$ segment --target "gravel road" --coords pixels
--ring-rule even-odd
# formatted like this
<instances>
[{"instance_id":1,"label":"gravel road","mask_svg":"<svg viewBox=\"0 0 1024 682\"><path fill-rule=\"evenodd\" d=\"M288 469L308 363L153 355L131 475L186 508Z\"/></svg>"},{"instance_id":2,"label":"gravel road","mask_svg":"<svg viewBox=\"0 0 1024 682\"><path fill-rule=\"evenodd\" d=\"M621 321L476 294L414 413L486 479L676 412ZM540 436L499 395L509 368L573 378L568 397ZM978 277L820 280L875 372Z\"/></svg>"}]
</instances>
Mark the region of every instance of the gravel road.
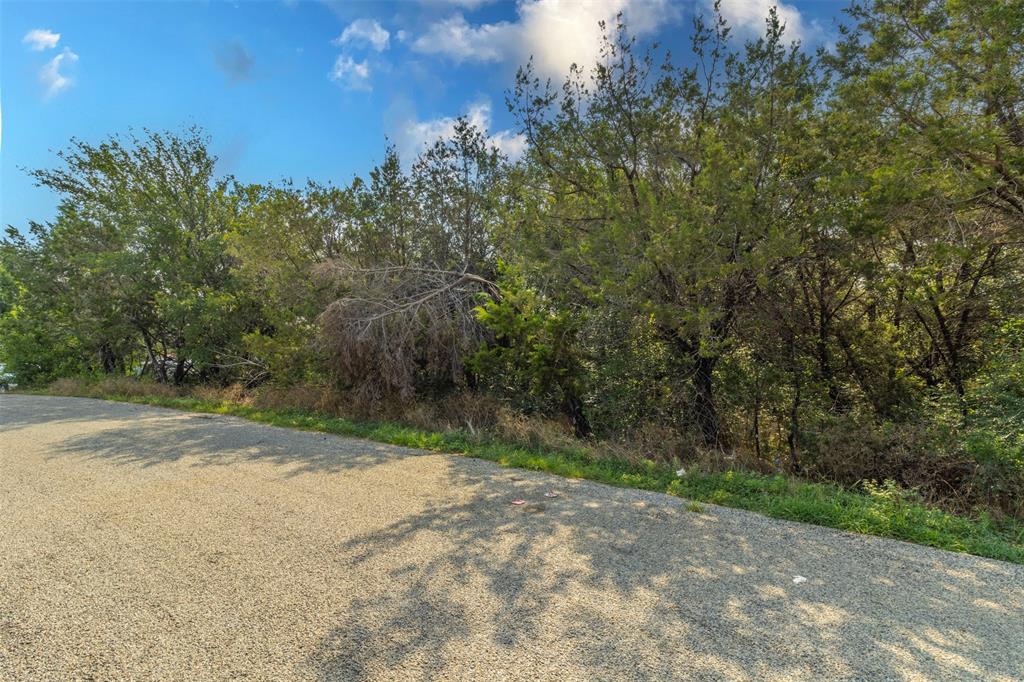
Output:
<instances>
[{"instance_id":1,"label":"gravel road","mask_svg":"<svg viewBox=\"0 0 1024 682\"><path fill-rule=\"evenodd\" d=\"M250 423L243 420L84 399L0 395L0 679L254 679L258 680L465 679L511 680L678 679L1020 679L1024 673L1024 567L712 507L691 513L677 498L497 467L487 462Z\"/></svg>"}]
</instances>

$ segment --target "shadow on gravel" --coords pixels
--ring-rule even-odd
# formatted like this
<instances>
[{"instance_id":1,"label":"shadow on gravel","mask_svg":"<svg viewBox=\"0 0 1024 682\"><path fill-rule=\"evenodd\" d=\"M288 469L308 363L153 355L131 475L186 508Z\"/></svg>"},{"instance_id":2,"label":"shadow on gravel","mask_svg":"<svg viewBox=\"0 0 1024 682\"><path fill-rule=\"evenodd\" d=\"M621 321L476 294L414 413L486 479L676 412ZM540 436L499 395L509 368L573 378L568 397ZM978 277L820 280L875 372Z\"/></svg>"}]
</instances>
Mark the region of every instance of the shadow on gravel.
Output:
<instances>
[{"instance_id":1,"label":"shadow on gravel","mask_svg":"<svg viewBox=\"0 0 1024 682\"><path fill-rule=\"evenodd\" d=\"M694 514L673 502L651 504L624 491L601 503L581 484L474 467L452 467L452 485L473 486L481 492L469 503L436 506L379 531L356 538L339 549L356 566L375 561L399 567L382 576L380 593L352 602L309 662L322 680L363 679L389 671L443 680L465 659L467 649L517 662L534 676L565 677L573 669L585 679L907 679L1015 679L1024 668L1022 604L997 604L1024 576L1019 567L987 560L981 572L973 559L884 541L872 541L773 520L745 522L750 516ZM476 675L487 677L486 655L478 654ZM509 506L514 495L528 501L521 507ZM554 499L543 496L554 484L560 492ZM807 576L807 582L793 584L795 575ZM949 578L936 585L937 573Z\"/></svg>"},{"instance_id":2,"label":"shadow on gravel","mask_svg":"<svg viewBox=\"0 0 1024 682\"><path fill-rule=\"evenodd\" d=\"M367 468L406 457L425 454L421 451L313 432L281 429L247 422L237 418L169 411L167 415L148 413L145 430L134 426L117 426L94 433L67 438L56 449L62 456L71 455L110 461L116 464L149 467L195 457L194 466L223 466L244 462L266 462L287 467L286 476L317 472L335 472Z\"/></svg>"},{"instance_id":3,"label":"shadow on gravel","mask_svg":"<svg viewBox=\"0 0 1024 682\"><path fill-rule=\"evenodd\" d=\"M153 418L152 408L144 406L124 403L113 403L104 400L84 398L72 398L15 394L0 394L0 432L18 429L34 425L78 422L121 421L131 417L131 412L136 411L140 419Z\"/></svg>"}]
</instances>

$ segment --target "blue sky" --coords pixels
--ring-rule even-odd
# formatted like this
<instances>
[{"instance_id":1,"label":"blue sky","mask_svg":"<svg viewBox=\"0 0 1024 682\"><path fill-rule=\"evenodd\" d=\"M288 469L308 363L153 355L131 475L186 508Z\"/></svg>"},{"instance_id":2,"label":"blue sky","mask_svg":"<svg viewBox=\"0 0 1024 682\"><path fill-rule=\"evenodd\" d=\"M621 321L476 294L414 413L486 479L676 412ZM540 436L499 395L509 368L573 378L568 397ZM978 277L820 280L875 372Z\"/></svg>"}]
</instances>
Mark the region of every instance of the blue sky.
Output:
<instances>
[{"instance_id":1,"label":"blue sky","mask_svg":"<svg viewBox=\"0 0 1024 682\"><path fill-rule=\"evenodd\" d=\"M24 229L28 221L53 219L57 197L33 185L22 169L55 166L55 154L72 136L93 142L129 128L177 129L197 123L210 133L220 172L253 182L311 178L343 184L381 160L388 137L406 157L446 130L454 116L466 114L487 128L495 143L513 155L522 147L503 102L517 66L532 54L541 73L558 78L572 61L587 63L593 58L597 21L622 11L628 24L645 41L655 40L684 55L693 12L705 11L711 0L517 0L407 0L403 2L325 2L282 0L223 2L12 2L0 0L0 104L3 113L0 146L0 224ZM828 42L835 34L834 23L844 2L795 0L779 8L793 33L808 43ZM761 29L769 0L723 0L723 10L741 36Z\"/></svg>"}]
</instances>

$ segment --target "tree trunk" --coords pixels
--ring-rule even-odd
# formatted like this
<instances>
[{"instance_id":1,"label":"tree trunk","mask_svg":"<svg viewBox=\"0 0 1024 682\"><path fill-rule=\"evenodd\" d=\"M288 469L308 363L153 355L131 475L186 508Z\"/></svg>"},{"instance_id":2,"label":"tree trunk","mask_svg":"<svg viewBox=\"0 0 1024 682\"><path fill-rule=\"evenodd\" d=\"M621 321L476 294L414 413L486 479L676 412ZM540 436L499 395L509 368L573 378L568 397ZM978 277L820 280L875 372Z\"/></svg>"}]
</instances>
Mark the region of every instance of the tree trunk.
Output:
<instances>
[{"instance_id":1,"label":"tree trunk","mask_svg":"<svg viewBox=\"0 0 1024 682\"><path fill-rule=\"evenodd\" d=\"M759 376L755 382L754 393L754 398L752 414L752 437L754 442L756 459L760 461L762 456L760 439L761 439L760 419L761 405L761 389L760 380Z\"/></svg>"},{"instance_id":2,"label":"tree trunk","mask_svg":"<svg viewBox=\"0 0 1024 682\"><path fill-rule=\"evenodd\" d=\"M163 383L167 381L165 364L157 361L156 355L151 338L146 330L140 327L140 329L149 358L154 376L158 382Z\"/></svg>"},{"instance_id":3,"label":"tree trunk","mask_svg":"<svg viewBox=\"0 0 1024 682\"><path fill-rule=\"evenodd\" d=\"M173 379L175 386L179 386L183 383L188 367L185 360L181 359L180 354L176 352L176 364Z\"/></svg>"},{"instance_id":4,"label":"tree trunk","mask_svg":"<svg viewBox=\"0 0 1024 682\"><path fill-rule=\"evenodd\" d=\"M798 452L799 422L799 409L801 405L801 383L799 378L795 378L794 397L791 407L789 435L787 439L790 453L790 467L791 473L799 473L800 467Z\"/></svg>"},{"instance_id":5,"label":"tree trunk","mask_svg":"<svg viewBox=\"0 0 1024 682\"><path fill-rule=\"evenodd\" d=\"M100 348L100 354L101 366L104 373L108 374L112 374L116 372L120 363L110 344L108 342L104 342Z\"/></svg>"},{"instance_id":6,"label":"tree trunk","mask_svg":"<svg viewBox=\"0 0 1024 682\"><path fill-rule=\"evenodd\" d=\"M691 380L694 391L694 397L692 405L692 416L699 429L704 447L711 448L722 448L719 417L714 399L713 388L713 371L718 359L717 357L712 357L697 355L694 359L693 371Z\"/></svg>"},{"instance_id":7,"label":"tree trunk","mask_svg":"<svg viewBox=\"0 0 1024 682\"><path fill-rule=\"evenodd\" d=\"M568 391L564 391L565 398L563 404L563 410L570 420L574 431L574 435L578 438L586 438L592 435L592 428L586 416L583 402L574 392Z\"/></svg>"},{"instance_id":8,"label":"tree trunk","mask_svg":"<svg viewBox=\"0 0 1024 682\"><path fill-rule=\"evenodd\" d=\"M718 355L705 355L700 352L701 345L699 337L684 337L670 327L661 324L658 329L662 338L671 343L678 352L678 357L673 359L679 363L677 371L689 378L694 393L690 408L690 421L700 430L702 444L709 448L723 448L719 417L714 399L713 380L713 372L719 359ZM724 339L729 320L725 320L718 326L716 338Z\"/></svg>"},{"instance_id":9,"label":"tree trunk","mask_svg":"<svg viewBox=\"0 0 1024 682\"><path fill-rule=\"evenodd\" d=\"M848 404L835 375L829 346L830 322L822 305L819 316L816 345L816 352L818 363L818 371L821 379L826 386L830 403L830 410L842 414L848 412Z\"/></svg>"}]
</instances>

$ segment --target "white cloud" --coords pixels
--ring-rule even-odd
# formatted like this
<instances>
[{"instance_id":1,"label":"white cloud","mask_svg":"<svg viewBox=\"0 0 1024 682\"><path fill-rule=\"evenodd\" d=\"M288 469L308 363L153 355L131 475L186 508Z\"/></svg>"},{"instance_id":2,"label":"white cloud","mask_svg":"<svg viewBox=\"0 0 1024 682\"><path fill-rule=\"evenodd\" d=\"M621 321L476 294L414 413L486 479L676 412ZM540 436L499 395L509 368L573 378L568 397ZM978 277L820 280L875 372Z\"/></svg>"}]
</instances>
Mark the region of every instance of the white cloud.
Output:
<instances>
[{"instance_id":1,"label":"white cloud","mask_svg":"<svg viewBox=\"0 0 1024 682\"><path fill-rule=\"evenodd\" d=\"M339 54L329 75L330 79L341 84L345 88L353 90L364 90L368 91L372 89L369 83L370 70L367 61L357 62L349 56Z\"/></svg>"},{"instance_id":2,"label":"white cloud","mask_svg":"<svg viewBox=\"0 0 1024 682\"><path fill-rule=\"evenodd\" d=\"M471 26L461 14L456 14L448 18L431 24L425 33L415 40L412 47L416 51L427 54L442 54L451 58L457 62L467 61L488 62L501 61L506 58L518 35L518 26L507 22Z\"/></svg>"},{"instance_id":3,"label":"white cloud","mask_svg":"<svg viewBox=\"0 0 1024 682\"><path fill-rule=\"evenodd\" d=\"M811 31L821 30L814 21L809 27L800 12L795 6L768 0L721 0L720 7L722 15L741 37L753 37L763 35L766 29L766 21L771 7L776 7L780 22L785 25L785 36L790 40L806 41ZM703 0L709 12L713 6L713 0Z\"/></svg>"},{"instance_id":4,"label":"white cloud","mask_svg":"<svg viewBox=\"0 0 1024 682\"><path fill-rule=\"evenodd\" d=\"M503 130L495 133L488 138L490 143L496 147L506 156L512 160L518 160L526 150L527 142L525 135L508 130Z\"/></svg>"},{"instance_id":5,"label":"white cloud","mask_svg":"<svg viewBox=\"0 0 1024 682\"><path fill-rule=\"evenodd\" d=\"M444 55L458 62L494 62L510 60L525 62L532 54L537 71L542 75L557 78L564 76L573 62L588 68L598 59L601 33L598 22L603 21L611 28L619 12L633 34L641 35L653 32L662 25L679 18L679 8L668 0L519 0L517 21L472 25L460 14L455 14L430 26L413 44L413 49L422 53Z\"/></svg>"},{"instance_id":6,"label":"white cloud","mask_svg":"<svg viewBox=\"0 0 1024 682\"><path fill-rule=\"evenodd\" d=\"M60 70L66 65L74 64L78 59L78 55L66 47L62 52L51 59L43 66L40 72L40 79L46 88L46 97L49 98L54 96L69 87L73 82L70 77L64 75Z\"/></svg>"},{"instance_id":7,"label":"white cloud","mask_svg":"<svg viewBox=\"0 0 1024 682\"><path fill-rule=\"evenodd\" d=\"M55 48L60 39L61 34L45 29L32 29L23 38L22 42L29 45L31 50L40 51Z\"/></svg>"},{"instance_id":8,"label":"white cloud","mask_svg":"<svg viewBox=\"0 0 1024 682\"><path fill-rule=\"evenodd\" d=\"M619 11L632 33L639 35L650 33L663 22L675 18L678 11L665 0L608 0L604 2L560 2L556 0L537 0L519 5L523 30L524 52L533 55L538 73L558 77L564 76L573 62L588 69L598 60L601 34L598 22L603 21L611 28Z\"/></svg>"},{"instance_id":9,"label":"white cloud","mask_svg":"<svg viewBox=\"0 0 1024 682\"><path fill-rule=\"evenodd\" d=\"M397 140L402 157L410 160L438 140L449 137L454 133L457 117L441 117L424 121L413 120L407 121L399 132ZM488 137L488 141L511 159L518 159L526 149L526 137L510 130L504 130L489 134L492 117L491 103L486 100L480 100L470 105L464 115L471 123Z\"/></svg>"},{"instance_id":10,"label":"white cloud","mask_svg":"<svg viewBox=\"0 0 1024 682\"><path fill-rule=\"evenodd\" d=\"M475 9L481 6L496 1L494 0L420 0L420 3L426 5L448 5L459 6L468 9Z\"/></svg>"},{"instance_id":11,"label":"white cloud","mask_svg":"<svg viewBox=\"0 0 1024 682\"><path fill-rule=\"evenodd\" d=\"M340 46L348 44L363 44L368 45L378 52L382 52L388 48L390 35L376 20L363 18L354 21L347 26L339 37L334 40L333 44Z\"/></svg>"}]
</instances>

